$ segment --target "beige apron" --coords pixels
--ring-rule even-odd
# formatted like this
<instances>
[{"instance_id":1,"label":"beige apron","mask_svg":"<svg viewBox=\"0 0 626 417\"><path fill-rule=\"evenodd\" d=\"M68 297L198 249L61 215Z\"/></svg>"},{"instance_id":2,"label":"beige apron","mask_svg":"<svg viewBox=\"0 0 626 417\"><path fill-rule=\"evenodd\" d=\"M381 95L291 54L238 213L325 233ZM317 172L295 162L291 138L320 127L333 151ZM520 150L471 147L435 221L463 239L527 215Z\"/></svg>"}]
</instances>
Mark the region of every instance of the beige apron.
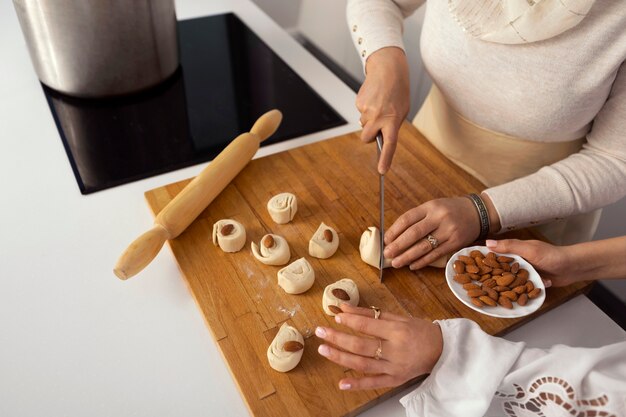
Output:
<instances>
[{"instance_id":1,"label":"beige apron","mask_svg":"<svg viewBox=\"0 0 626 417\"><path fill-rule=\"evenodd\" d=\"M440 90L433 84L429 94L412 123L436 148L457 165L481 181L488 187L496 186L533 173L542 167L557 162L580 150L585 140L584 138L566 142L538 142L518 138L486 129L475 124L465 118L448 105ZM601 209L575 216L536 227L540 232L552 242L559 245L570 244L591 240L599 222ZM515 155L514 164L510 158Z\"/></svg>"}]
</instances>

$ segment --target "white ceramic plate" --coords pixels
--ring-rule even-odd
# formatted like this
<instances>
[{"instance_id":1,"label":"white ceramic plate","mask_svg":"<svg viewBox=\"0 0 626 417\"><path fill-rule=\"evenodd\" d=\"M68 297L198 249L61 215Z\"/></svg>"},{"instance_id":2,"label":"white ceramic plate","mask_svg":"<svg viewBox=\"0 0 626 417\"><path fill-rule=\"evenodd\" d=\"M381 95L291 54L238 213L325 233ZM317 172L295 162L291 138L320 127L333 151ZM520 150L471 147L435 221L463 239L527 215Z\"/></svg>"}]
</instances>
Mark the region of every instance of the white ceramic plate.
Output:
<instances>
[{"instance_id":1,"label":"white ceramic plate","mask_svg":"<svg viewBox=\"0 0 626 417\"><path fill-rule=\"evenodd\" d=\"M469 256L470 251L478 250L485 254L491 250L484 246L473 246L461 250L455 253L446 265L445 274L448 285L455 296L468 307L483 314L495 317L504 318L514 318L526 316L538 310L544 302L545 298L545 287L540 276L530 263L518 255L506 253L497 253L497 255L503 255L514 258L519 264L521 268L528 270L529 274L529 280L534 284L535 288L542 288L540 296L534 299L529 299L525 307L513 302L513 309L508 309L498 305L495 307L485 306L480 308L471 303L470 297L460 284L453 280L456 273L453 268L453 263L457 260L460 255Z\"/></svg>"}]
</instances>

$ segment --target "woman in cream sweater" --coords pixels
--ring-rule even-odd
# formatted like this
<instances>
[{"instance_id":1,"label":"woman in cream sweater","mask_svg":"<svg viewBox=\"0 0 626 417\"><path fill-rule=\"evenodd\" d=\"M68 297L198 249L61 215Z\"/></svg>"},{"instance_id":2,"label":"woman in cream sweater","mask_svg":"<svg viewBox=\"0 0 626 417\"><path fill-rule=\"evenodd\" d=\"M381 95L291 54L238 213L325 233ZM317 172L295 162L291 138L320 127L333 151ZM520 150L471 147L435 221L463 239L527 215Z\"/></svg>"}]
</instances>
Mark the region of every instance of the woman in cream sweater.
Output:
<instances>
[{"instance_id":1,"label":"woman in cream sweater","mask_svg":"<svg viewBox=\"0 0 626 417\"><path fill-rule=\"evenodd\" d=\"M433 0L427 2L421 41L422 59L433 81L433 88L413 122L429 141L456 164L481 180L488 188L475 200L463 196L438 199L426 202L400 216L385 234L385 256L393 259L392 266L418 269L486 234L540 225L541 231L555 243L568 244L591 239L597 225L601 208L626 196L626 8L620 0ZM361 112L362 140L371 141L380 130L386 140L378 170L383 173L390 168L400 126L408 111L409 99L408 67L401 36L403 19L424 2L415 0L348 0L349 29L366 71L366 79L357 96L357 108Z\"/></svg>"}]
</instances>

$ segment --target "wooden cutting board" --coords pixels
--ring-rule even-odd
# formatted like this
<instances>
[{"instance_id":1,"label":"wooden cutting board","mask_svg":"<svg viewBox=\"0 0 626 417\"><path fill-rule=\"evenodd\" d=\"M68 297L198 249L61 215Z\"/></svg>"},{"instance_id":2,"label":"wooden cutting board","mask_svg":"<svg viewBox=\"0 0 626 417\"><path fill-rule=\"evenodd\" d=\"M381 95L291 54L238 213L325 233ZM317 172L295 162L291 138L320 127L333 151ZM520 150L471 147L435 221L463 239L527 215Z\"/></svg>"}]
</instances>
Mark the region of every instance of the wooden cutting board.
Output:
<instances>
[{"instance_id":1,"label":"wooden cutting board","mask_svg":"<svg viewBox=\"0 0 626 417\"><path fill-rule=\"evenodd\" d=\"M169 243L185 279L210 329L253 416L338 416L355 415L397 392L402 388L345 393L336 387L340 378L353 372L329 362L316 352L320 342L313 334L316 325L339 326L322 311L322 294L326 285L345 277L353 279L359 287L362 306L376 305L386 311L432 320L459 317L465 317L478 322L485 331L499 336L587 289L585 284L548 290L544 306L533 316L516 319L502 319L486 316L469 309L456 299L447 286L442 269L429 268L413 273L406 268L386 271L384 284L379 284L377 270L361 262L358 249L360 235L367 227L378 224L378 182L375 144L362 144L357 133L353 133L252 161L184 233ZM386 176L385 221L388 226L403 212L430 199L476 192L485 188L481 183L451 163L425 140L411 124L404 123L391 172ZM255 260L250 250L250 241L259 241L266 232L284 236L291 246L291 261L304 256L311 262L316 274L315 285L303 295L290 295L278 287L276 274L281 267L266 266ZM286 321L298 328L305 338L305 351L299 366L287 373L279 373L269 367L265 352L281 324ZM222 218L232 218L246 225L248 240L244 249L234 254L225 253L211 243L212 224ZM320 260L308 256L308 241L322 221L336 229L340 237L339 251L330 259ZM279 226L272 221L266 209L267 200L281 192L292 192L298 197L298 211L292 223ZM187 184L188 180L147 191L146 198L155 215ZM508 236L531 238L531 231L520 231Z\"/></svg>"}]
</instances>

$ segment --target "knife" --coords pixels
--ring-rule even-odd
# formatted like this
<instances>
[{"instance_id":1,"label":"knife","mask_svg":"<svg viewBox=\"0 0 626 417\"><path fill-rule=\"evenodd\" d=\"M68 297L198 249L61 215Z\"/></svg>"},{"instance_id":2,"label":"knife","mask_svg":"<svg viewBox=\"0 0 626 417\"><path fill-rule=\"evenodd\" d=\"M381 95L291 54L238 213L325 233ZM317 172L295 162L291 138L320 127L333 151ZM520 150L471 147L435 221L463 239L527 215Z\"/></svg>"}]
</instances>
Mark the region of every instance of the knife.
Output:
<instances>
[{"instance_id":1,"label":"knife","mask_svg":"<svg viewBox=\"0 0 626 417\"><path fill-rule=\"evenodd\" d=\"M379 271L379 280L382 284L383 278L384 254L383 255L384 245L384 178L384 174L379 174L379 226L380 248ZM376 137L377 149L378 160L379 162L384 143L382 133L379 132Z\"/></svg>"}]
</instances>

